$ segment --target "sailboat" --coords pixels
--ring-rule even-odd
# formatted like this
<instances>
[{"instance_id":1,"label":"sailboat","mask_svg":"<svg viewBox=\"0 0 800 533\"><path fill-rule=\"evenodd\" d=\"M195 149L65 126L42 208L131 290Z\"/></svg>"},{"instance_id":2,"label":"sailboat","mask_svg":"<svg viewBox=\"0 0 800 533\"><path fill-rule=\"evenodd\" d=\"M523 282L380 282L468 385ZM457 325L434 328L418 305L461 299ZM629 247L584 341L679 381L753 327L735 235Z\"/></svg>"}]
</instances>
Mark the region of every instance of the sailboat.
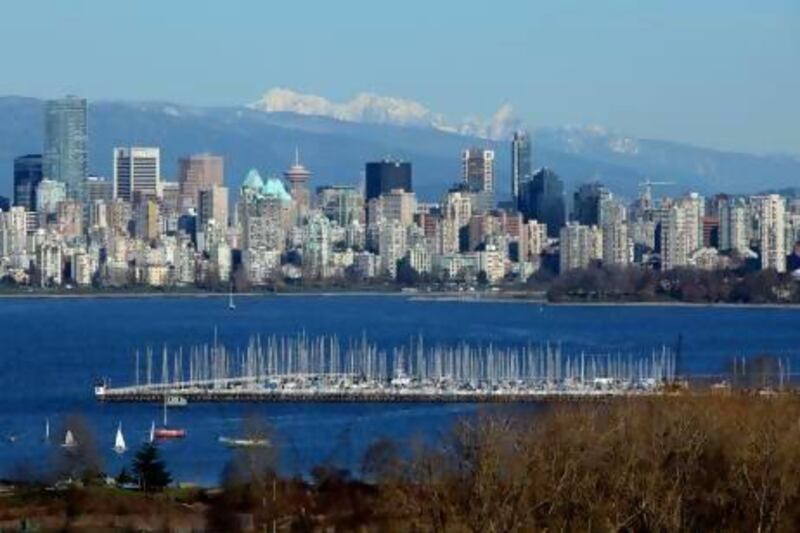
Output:
<instances>
[{"instance_id":1,"label":"sailboat","mask_svg":"<svg viewBox=\"0 0 800 533\"><path fill-rule=\"evenodd\" d=\"M167 397L165 394L163 405L163 426L152 429L152 435L154 439L171 439L184 438L186 435L186 431L181 428L172 428L168 426L167 411Z\"/></svg>"},{"instance_id":2,"label":"sailboat","mask_svg":"<svg viewBox=\"0 0 800 533\"><path fill-rule=\"evenodd\" d=\"M229 292L228 310L235 310L236 308L233 297L233 285L232 283Z\"/></svg>"},{"instance_id":3,"label":"sailboat","mask_svg":"<svg viewBox=\"0 0 800 533\"><path fill-rule=\"evenodd\" d=\"M45 422L45 430L43 440L46 444L50 442L50 429L49 418L47 418Z\"/></svg>"},{"instance_id":4,"label":"sailboat","mask_svg":"<svg viewBox=\"0 0 800 533\"><path fill-rule=\"evenodd\" d=\"M62 445L63 448L70 449L77 447L78 443L70 429L66 431L66 432L64 441Z\"/></svg>"},{"instance_id":5,"label":"sailboat","mask_svg":"<svg viewBox=\"0 0 800 533\"><path fill-rule=\"evenodd\" d=\"M121 423L119 423L116 434L115 439L115 444L113 449L115 453L120 454L120 455L126 452L127 448L121 428Z\"/></svg>"},{"instance_id":6,"label":"sailboat","mask_svg":"<svg viewBox=\"0 0 800 533\"><path fill-rule=\"evenodd\" d=\"M149 435L149 443L154 443L155 439L155 423L156 422L152 421L150 430Z\"/></svg>"}]
</instances>

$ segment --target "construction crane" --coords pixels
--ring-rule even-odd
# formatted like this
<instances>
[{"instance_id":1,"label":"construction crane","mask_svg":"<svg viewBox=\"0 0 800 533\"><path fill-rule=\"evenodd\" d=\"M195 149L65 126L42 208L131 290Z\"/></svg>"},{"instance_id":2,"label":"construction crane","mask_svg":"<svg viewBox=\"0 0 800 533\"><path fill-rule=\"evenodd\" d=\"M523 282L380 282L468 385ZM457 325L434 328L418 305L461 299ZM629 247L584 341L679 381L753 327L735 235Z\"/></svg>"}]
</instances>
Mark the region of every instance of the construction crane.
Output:
<instances>
[{"instance_id":1,"label":"construction crane","mask_svg":"<svg viewBox=\"0 0 800 533\"><path fill-rule=\"evenodd\" d=\"M667 181L653 181L647 178L643 181L638 184L639 188L644 190L641 196L641 201L642 207L648 208L652 206L652 186L664 186L675 185L675 182Z\"/></svg>"}]
</instances>

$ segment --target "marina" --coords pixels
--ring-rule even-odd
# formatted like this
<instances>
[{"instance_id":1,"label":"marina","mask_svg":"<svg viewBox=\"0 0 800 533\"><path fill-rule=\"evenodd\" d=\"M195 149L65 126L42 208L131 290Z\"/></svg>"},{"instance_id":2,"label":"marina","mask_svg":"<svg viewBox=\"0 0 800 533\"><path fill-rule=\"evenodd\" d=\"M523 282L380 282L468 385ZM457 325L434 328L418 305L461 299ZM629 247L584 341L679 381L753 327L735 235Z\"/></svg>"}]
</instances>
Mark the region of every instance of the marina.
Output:
<instances>
[{"instance_id":1,"label":"marina","mask_svg":"<svg viewBox=\"0 0 800 533\"><path fill-rule=\"evenodd\" d=\"M164 408L198 402L513 402L568 400L594 400L620 396L661 394L676 382L676 354L665 346L643 353L587 353L565 354L559 344L504 346L490 344L426 344L422 336L412 338L406 344L386 348L368 340L365 333L361 338L342 340L335 336L310 336L300 333L294 336L252 337L244 350L230 350L217 342L170 351L165 347L158 356L150 349L135 354L133 385L114 387L105 380L94 387L96 400L107 402L163 402ZM154 371L159 362L160 372Z\"/></svg>"}]
</instances>

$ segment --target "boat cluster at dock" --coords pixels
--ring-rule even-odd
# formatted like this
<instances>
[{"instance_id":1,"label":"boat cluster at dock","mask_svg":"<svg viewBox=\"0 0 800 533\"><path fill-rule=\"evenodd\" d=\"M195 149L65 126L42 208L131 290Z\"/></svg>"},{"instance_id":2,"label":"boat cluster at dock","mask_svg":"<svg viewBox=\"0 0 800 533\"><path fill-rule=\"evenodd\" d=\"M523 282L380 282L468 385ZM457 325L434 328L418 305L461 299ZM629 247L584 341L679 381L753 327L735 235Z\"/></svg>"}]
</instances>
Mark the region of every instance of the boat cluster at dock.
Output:
<instances>
[{"instance_id":1,"label":"boat cluster at dock","mask_svg":"<svg viewBox=\"0 0 800 533\"><path fill-rule=\"evenodd\" d=\"M313 337L300 333L293 336L254 336L242 349L229 349L217 342L173 350L163 349L160 354L147 350L135 354L133 384L114 388L106 381L95 387L95 397L102 401L211 401L535 401L560 398L589 399L625 395L659 394L676 379L676 355L665 346L643 353L564 353L560 345L551 343L502 346L491 344L427 344L422 337L411 338L406 344L386 348L368 340L365 334L360 338L343 340L334 335Z\"/></svg>"}]
</instances>

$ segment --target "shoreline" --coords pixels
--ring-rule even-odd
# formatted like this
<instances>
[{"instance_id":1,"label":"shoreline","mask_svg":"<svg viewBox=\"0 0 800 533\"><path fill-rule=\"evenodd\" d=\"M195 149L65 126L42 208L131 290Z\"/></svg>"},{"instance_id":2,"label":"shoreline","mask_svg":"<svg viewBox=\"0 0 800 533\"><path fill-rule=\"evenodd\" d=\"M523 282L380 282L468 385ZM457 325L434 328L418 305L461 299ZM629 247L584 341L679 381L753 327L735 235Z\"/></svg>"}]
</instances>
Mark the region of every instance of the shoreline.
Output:
<instances>
[{"instance_id":1,"label":"shoreline","mask_svg":"<svg viewBox=\"0 0 800 533\"><path fill-rule=\"evenodd\" d=\"M321 289L315 290L280 292L254 292L234 293L235 298L285 298L308 297L384 297L405 298L411 301L428 302L489 303L502 303L535 305L547 307L676 307L730 309L800 309L800 304L790 303L754 303L655 301L593 301L589 302L571 301L552 302L540 297L527 297L519 293L499 293L419 292L352 290L333 291ZM227 298L229 293L219 292L128 292L89 292L71 293L65 292L53 293L35 292L0 293L0 300L49 299L156 299L160 298L175 299L196 299Z\"/></svg>"}]
</instances>

